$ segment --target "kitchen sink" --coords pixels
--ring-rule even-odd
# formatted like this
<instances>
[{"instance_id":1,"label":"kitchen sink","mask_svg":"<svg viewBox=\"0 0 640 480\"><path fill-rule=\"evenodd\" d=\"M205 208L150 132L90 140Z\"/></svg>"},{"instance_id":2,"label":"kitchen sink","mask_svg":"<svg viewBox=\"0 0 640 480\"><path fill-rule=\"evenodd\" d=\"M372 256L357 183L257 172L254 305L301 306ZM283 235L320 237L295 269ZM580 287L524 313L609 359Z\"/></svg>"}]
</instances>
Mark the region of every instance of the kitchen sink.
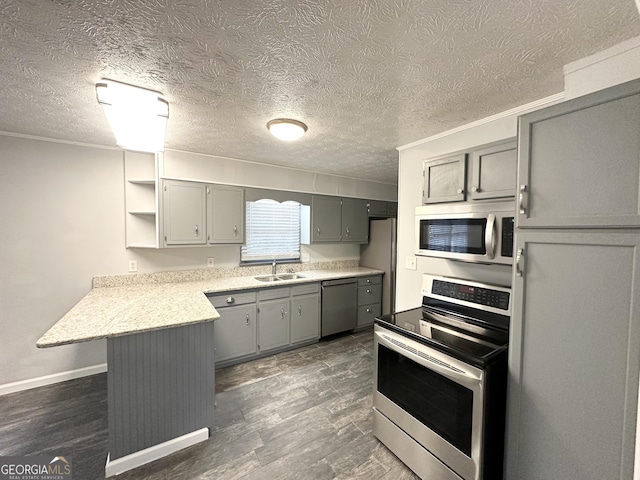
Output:
<instances>
[{"instance_id":1,"label":"kitchen sink","mask_svg":"<svg viewBox=\"0 0 640 480\"><path fill-rule=\"evenodd\" d=\"M296 273L288 273L284 274L280 274L276 276L281 280L290 280L306 278L304 276Z\"/></svg>"},{"instance_id":2,"label":"kitchen sink","mask_svg":"<svg viewBox=\"0 0 640 480\"><path fill-rule=\"evenodd\" d=\"M264 282L274 282L286 280L291 280L305 278L305 277L296 273L282 273L284 274L271 275L267 275L255 276L254 278L259 281Z\"/></svg>"}]
</instances>

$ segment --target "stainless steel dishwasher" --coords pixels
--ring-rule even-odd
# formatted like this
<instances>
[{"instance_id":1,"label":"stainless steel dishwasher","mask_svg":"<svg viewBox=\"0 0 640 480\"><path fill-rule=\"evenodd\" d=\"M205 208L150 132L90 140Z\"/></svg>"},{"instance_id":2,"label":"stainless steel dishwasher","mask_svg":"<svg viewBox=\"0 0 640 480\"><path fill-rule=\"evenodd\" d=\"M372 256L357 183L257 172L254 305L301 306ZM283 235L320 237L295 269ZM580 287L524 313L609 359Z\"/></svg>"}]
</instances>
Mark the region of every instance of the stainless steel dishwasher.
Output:
<instances>
[{"instance_id":1,"label":"stainless steel dishwasher","mask_svg":"<svg viewBox=\"0 0 640 480\"><path fill-rule=\"evenodd\" d=\"M347 278L322 282L321 336L323 337L337 333L354 329L356 327L357 315L357 282L355 278Z\"/></svg>"}]
</instances>

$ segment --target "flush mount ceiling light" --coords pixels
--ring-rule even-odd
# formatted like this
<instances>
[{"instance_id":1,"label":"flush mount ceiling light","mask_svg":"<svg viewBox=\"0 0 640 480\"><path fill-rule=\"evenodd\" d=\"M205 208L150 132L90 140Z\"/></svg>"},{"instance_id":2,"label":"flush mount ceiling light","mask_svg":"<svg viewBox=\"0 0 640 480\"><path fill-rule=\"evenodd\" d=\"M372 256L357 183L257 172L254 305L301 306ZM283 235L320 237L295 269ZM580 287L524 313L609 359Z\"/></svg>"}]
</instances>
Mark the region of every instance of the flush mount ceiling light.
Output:
<instances>
[{"instance_id":1,"label":"flush mount ceiling light","mask_svg":"<svg viewBox=\"0 0 640 480\"><path fill-rule=\"evenodd\" d=\"M272 135L277 138L284 141L293 141L301 138L308 129L307 125L297 120L280 118L272 120L267 123L267 127Z\"/></svg>"},{"instance_id":2,"label":"flush mount ceiling light","mask_svg":"<svg viewBox=\"0 0 640 480\"><path fill-rule=\"evenodd\" d=\"M160 93L153 91L110 80L101 80L96 86L96 94L98 103L102 105L110 125L115 135L118 146L126 149L147 152L153 152L164 151L164 147L167 121L169 114L169 105Z\"/></svg>"}]
</instances>

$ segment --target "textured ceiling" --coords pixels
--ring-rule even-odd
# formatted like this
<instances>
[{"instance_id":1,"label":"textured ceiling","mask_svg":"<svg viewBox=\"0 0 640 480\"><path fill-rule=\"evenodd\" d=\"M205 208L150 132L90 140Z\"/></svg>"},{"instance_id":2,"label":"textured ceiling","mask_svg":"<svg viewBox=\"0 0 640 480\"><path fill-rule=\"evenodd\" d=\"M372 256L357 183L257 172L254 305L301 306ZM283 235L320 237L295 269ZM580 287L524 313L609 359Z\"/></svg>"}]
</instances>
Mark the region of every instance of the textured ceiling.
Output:
<instances>
[{"instance_id":1,"label":"textured ceiling","mask_svg":"<svg viewBox=\"0 0 640 480\"><path fill-rule=\"evenodd\" d=\"M394 183L397 178L397 147L563 90L562 65L640 34L640 20L634 0L184 0L0 0L0 131L115 146L115 140L95 98L94 83L104 77L162 91L171 104L166 148L211 154ZM265 126L268 119L288 116L308 123L309 131L302 140L288 145L271 138Z\"/></svg>"}]
</instances>

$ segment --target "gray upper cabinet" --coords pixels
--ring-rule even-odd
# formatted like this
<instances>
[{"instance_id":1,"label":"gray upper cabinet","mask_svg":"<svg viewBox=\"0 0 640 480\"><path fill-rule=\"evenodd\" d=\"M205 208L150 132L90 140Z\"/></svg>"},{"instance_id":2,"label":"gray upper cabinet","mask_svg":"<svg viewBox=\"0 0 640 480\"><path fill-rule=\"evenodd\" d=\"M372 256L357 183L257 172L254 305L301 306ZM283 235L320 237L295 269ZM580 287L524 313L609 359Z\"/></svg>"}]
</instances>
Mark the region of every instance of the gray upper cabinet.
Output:
<instances>
[{"instance_id":1,"label":"gray upper cabinet","mask_svg":"<svg viewBox=\"0 0 640 480\"><path fill-rule=\"evenodd\" d=\"M369 200L368 205L368 213L369 217L376 218L380 218L397 217L397 202L384 201L376 200Z\"/></svg>"},{"instance_id":2,"label":"gray upper cabinet","mask_svg":"<svg viewBox=\"0 0 640 480\"><path fill-rule=\"evenodd\" d=\"M481 200L496 199L516 196L517 147L516 141L473 151L471 155L471 181L469 197L473 200Z\"/></svg>"},{"instance_id":3,"label":"gray upper cabinet","mask_svg":"<svg viewBox=\"0 0 640 480\"><path fill-rule=\"evenodd\" d=\"M209 243L216 244L242 244L244 241L244 191L242 188L219 185L208 185L209 198L208 237Z\"/></svg>"},{"instance_id":4,"label":"gray upper cabinet","mask_svg":"<svg viewBox=\"0 0 640 480\"><path fill-rule=\"evenodd\" d=\"M346 198L342 198L342 241L347 242L364 243L368 242L368 233L369 222L367 201L362 199Z\"/></svg>"},{"instance_id":5,"label":"gray upper cabinet","mask_svg":"<svg viewBox=\"0 0 640 480\"><path fill-rule=\"evenodd\" d=\"M370 200L368 207L368 215L371 217L386 217L389 215L388 210L388 203L390 203L386 201L374 200Z\"/></svg>"},{"instance_id":6,"label":"gray upper cabinet","mask_svg":"<svg viewBox=\"0 0 640 480\"><path fill-rule=\"evenodd\" d=\"M464 201L465 200L466 170L466 153L456 155L425 160L423 164L423 204Z\"/></svg>"},{"instance_id":7,"label":"gray upper cabinet","mask_svg":"<svg viewBox=\"0 0 640 480\"><path fill-rule=\"evenodd\" d=\"M522 116L519 123L518 167L519 211L517 218L517 227L620 227L640 225L640 79L559 104Z\"/></svg>"},{"instance_id":8,"label":"gray upper cabinet","mask_svg":"<svg viewBox=\"0 0 640 480\"><path fill-rule=\"evenodd\" d=\"M640 289L636 279L640 278L640 235L618 231L594 231L527 230L517 234L515 249L522 252L514 270L512 314L509 348L509 400L506 466L508 479L579 479L584 480L629 479L633 477L640 360Z\"/></svg>"},{"instance_id":9,"label":"gray upper cabinet","mask_svg":"<svg viewBox=\"0 0 640 480\"><path fill-rule=\"evenodd\" d=\"M341 241L341 230L342 226L341 219L341 201L340 197L322 196L313 195L312 199L311 218L311 234L312 242L332 242Z\"/></svg>"},{"instance_id":10,"label":"gray upper cabinet","mask_svg":"<svg viewBox=\"0 0 640 480\"><path fill-rule=\"evenodd\" d=\"M170 180L163 180L163 222L164 240L166 245L194 245L206 243L206 206L207 200L206 185L201 183Z\"/></svg>"},{"instance_id":11,"label":"gray upper cabinet","mask_svg":"<svg viewBox=\"0 0 640 480\"><path fill-rule=\"evenodd\" d=\"M331 196L313 195L311 210L311 243L338 242L367 243L369 222L368 201L364 199L344 198Z\"/></svg>"}]
</instances>

